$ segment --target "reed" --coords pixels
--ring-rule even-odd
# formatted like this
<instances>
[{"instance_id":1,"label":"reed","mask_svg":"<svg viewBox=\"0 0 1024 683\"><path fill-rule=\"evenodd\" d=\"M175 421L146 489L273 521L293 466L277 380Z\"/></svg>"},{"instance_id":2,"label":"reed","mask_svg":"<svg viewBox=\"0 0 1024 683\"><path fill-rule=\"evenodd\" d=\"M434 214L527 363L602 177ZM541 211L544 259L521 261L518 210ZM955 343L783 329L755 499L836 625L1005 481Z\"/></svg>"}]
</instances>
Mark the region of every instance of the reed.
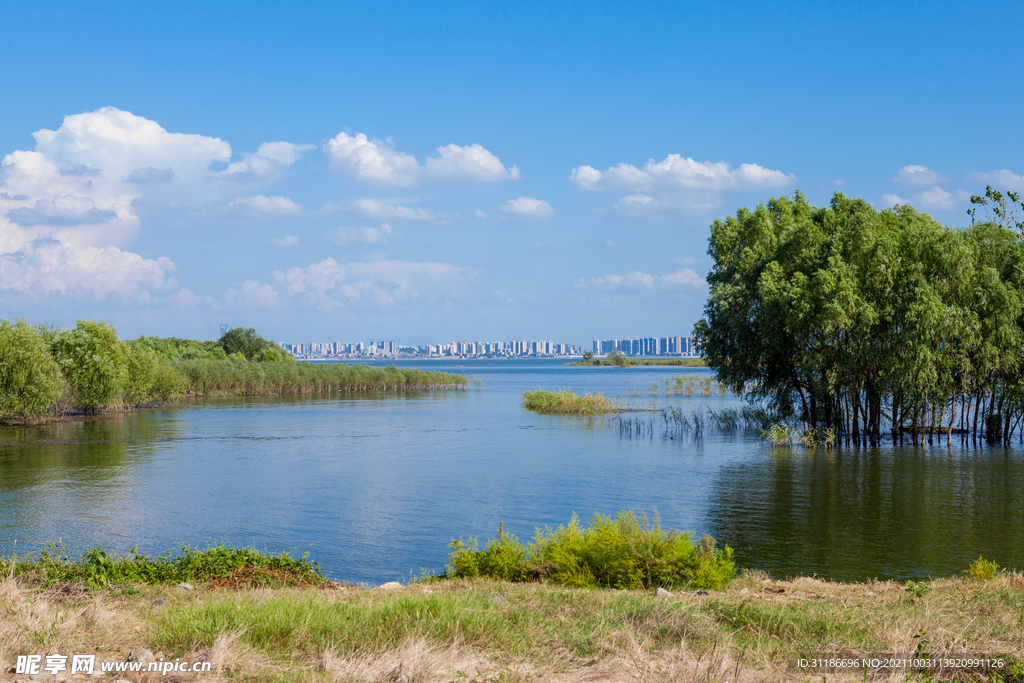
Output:
<instances>
[{"instance_id":1,"label":"reed","mask_svg":"<svg viewBox=\"0 0 1024 683\"><path fill-rule=\"evenodd\" d=\"M546 414L593 415L621 411L619 402L606 397L599 393L595 394L589 393L583 395L577 394L569 389L553 392L538 388L524 393L523 404L527 409Z\"/></svg>"},{"instance_id":2,"label":"reed","mask_svg":"<svg viewBox=\"0 0 1024 683\"><path fill-rule=\"evenodd\" d=\"M258 363L229 359L195 359L174 361L175 368L186 378L186 395L201 396L227 395L242 396L281 395L300 393L317 393L396 392L418 390L438 390L467 389L470 381L462 375L392 366L380 367L361 365L299 363Z\"/></svg>"}]
</instances>

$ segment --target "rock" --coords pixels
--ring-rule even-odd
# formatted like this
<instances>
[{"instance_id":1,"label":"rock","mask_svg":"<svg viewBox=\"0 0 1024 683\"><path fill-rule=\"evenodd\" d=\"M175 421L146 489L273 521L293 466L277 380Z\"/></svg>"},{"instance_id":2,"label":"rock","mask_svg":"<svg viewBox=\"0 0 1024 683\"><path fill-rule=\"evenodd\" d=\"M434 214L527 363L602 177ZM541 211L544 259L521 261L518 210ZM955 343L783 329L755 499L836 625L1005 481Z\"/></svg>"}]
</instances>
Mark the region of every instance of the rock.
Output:
<instances>
[{"instance_id":1,"label":"rock","mask_svg":"<svg viewBox=\"0 0 1024 683\"><path fill-rule=\"evenodd\" d=\"M191 584L186 582L183 582L178 584L177 588L183 590L190 591L194 590L194 588Z\"/></svg>"},{"instance_id":2,"label":"rock","mask_svg":"<svg viewBox=\"0 0 1024 683\"><path fill-rule=\"evenodd\" d=\"M877 595L873 592L868 591L865 595L869 597Z\"/></svg>"},{"instance_id":3,"label":"rock","mask_svg":"<svg viewBox=\"0 0 1024 683\"><path fill-rule=\"evenodd\" d=\"M801 596L803 595L803 591L797 590L795 591L793 591L792 595L795 596Z\"/></svg>"},{"instance_id":4,"label":"rock","mask_svg":"<svg viewBox=\"0 0 1024 683\"><path fill-rule=\"evenodd\" d=\"M493 603L502 604L509 604L507 599L503 596L496 596L489 599L489 602Z\"/></svg>"},{"instance_id":5,"label":"rock","mask_svg":"<svg viewBox=\"0 0 1024 683\"><path fill-rule=\"evenodd\" d=\"M675 597L675 594L666 590L665 588L658 587L655 592L656 597L664 599L669 598Z\"/></svg>"},{"instance_id":6,"label":"rock","mask_svg":"<svg viewBox=\"0 0 1024 683\"><path fill-rule=\"evenodd\" d=\"M750 592L748 588L744 588L738 592L741 594L749 594Z\"/></svg>"},{"instance_id":7,"label":"rock","mask_svg":"<svg viewBox=\"0 0 1024 683\"><path fill-rule=\"evenodd\" d=\"M164 605L165 601L161 598L159 598L152 601L151 605L155 607L159 607L163 605Z\"/></svg>"},{"instance_id":8,"label":"rock","mask_svg":"<svg viewBox=\"0 0 1024 683\"><path fill-rule=\"evenodd\" d=\"M164 661L165 657L164 653L162 651L158 651L155 655L155 659L158 661Z\"/></svg>"},{"instance_id":9,"label":"rock","mask_svg":"<svg viewBox=\"0 0 1024 683\"><path fill-rule=\"evenodd\" d=\"M147 649L143 648L139 648L128 655L128 661L133 662L137 661L145 663L156 660L153 653Z\"/></svg>"},{"instance_id":10,"label":"rock","mask_svg":"<svg viewBox=\"0 0 1024 683\"><path fill-rule=\"evenodd\" d=\"M391 581L383 584L377 588L380 590L384 590L387 591L399 589L403 588L403 584L399 582L395 581Z\"/></svg>"}]
</instances>

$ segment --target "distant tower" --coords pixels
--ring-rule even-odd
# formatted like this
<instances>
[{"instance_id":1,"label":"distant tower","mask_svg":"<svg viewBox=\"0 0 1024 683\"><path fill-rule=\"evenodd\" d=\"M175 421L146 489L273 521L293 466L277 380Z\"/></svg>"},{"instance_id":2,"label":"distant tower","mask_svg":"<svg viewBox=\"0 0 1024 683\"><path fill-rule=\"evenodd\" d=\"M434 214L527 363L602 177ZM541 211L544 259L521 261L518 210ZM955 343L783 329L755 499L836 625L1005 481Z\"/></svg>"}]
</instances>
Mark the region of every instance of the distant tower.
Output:
<instances>
[{"instance_id":1,"label":"distant tower","mask_svg":"<svg viewBox=\"0 0 1024 683\"><path fill-rule=\"evenodd\" d=\"M222 338L227 333L229 328L228 324L223 324L223 322L220 326L220 337Z\"/></svg>"}]
</instances>

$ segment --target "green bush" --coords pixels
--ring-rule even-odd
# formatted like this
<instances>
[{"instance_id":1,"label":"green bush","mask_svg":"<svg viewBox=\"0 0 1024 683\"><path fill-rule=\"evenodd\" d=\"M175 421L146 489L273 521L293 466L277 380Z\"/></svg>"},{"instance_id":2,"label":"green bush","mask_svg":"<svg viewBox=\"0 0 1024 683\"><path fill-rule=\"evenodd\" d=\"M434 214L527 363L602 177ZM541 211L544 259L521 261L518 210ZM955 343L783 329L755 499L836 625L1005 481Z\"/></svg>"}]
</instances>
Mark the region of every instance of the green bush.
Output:
<instances>
[{"instance_id":1,"label":"green bush","mask_svg":"<svg viewBox=\"0 0 1024 683\"><path fill-rule=\"evenodd\" d=\"M101 548L90 549L77 559L72 558L63 546L51 545L41 551L18 558L0 558L0 569L4 574L10 572L46 587L61 583L79 583L95 590L138 584L148 585L172 582L213 582L231 586L319 585L327 581L318 566L305 555L294 559L287 552L272 556L253 549L225 546L214 546L203 549L185 546L179 554L154 557L140 553L135 549L122 557Z\"/></svg>"},{"instance_id":2,"label":"green bush","mask_svg":"<svg viewBox=\"0 0 1024 683\"><path fill-rule=\"evenodd\" d=\"M472 538L466 543L459 539L452 542L445 576L454 577L480 576L507 581L542 580L575 587L607 587L625 589L648 589L661 586L668 587L720 588L736 574L731 548L716 549L714 539L707 535L695 544L692 534L675 530L663 531L656 515L652 524L645 515L637 516L633 511L622 511L614 518L596 514L590 527L581 526L575 514L568 525L538 530L532 543L525 547L513 536L500 533L498 539L489 541L486 550L479 550L476 540Z\"/></svg>"},{"instance_id":3,"label":"green bush","mask_svg":"<svg viewBox=\"0 0 1024 683\"><path fill-rule=\"evenodd\" d=\"M968 568L965 570L965 574L970 578L977 581L987 581L995 578L1000 568L1000 567L994 560L987 560L980 556L979 558L970 564Z\"/></svg>"}]
</instances>

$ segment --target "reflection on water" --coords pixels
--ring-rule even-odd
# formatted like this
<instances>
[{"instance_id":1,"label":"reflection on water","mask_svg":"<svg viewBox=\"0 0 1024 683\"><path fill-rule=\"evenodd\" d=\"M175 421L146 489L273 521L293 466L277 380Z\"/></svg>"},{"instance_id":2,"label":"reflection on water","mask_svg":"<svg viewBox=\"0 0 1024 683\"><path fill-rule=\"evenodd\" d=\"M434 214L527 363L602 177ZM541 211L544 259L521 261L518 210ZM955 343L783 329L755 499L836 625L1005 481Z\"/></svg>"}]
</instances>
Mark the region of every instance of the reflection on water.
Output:
<instances>
[{"instance_id":1,"label":"reflection on water","mask_svg":"<svg viewBox=\"0 0 1024 683\"><path fill-rule=\"evenodd\" d=\"M809 453L765 449L762 457L723 465L715 480L708 512L712 533L735 545L741 566L763 568L778 576L816 573L836 579L915 578L958 573L981 554L1005 565L1023 567L1021 540L1024 536L1024 465L1019 452L988 448L976 449L943 447L847 449Z\"/></svg>"},{"instance_id":2,"label":"reflection on water","mask_svg":"<svg viewBox=\"0 0 1024 683\"><path fill-rule=\"evenodd\" d=\"M94 546L159 553L185 543L225 542L306 551L336 577L376 583L443 568L449 540L457 536L493 537L500 521L507 531L528 540L536 527L623 509L658 510L665 525L712 533L735 548L740 565L765 569L776 575L813 573L834 578L898 577L903 579L957 573L981 553L1005 565L1024 568L1024 485L1021 451L996 449L890 448L809 453L772 451L746 432L668 439L645 431L640 438L624 438L614 419L535 415L521 408L522 391L538 387L598 392L643 406L672 406L690 412L699 407L738 405L734 396L630 397L630 391L678 374L665 367L578 368L545 361L493 363L462 361L463 369L430 362L426 368L472 373L484 386L466 391L209 400L172 409L39 427L0 428L0 553L61 539L75 552Z\"/></svg>"}]
</instances>

